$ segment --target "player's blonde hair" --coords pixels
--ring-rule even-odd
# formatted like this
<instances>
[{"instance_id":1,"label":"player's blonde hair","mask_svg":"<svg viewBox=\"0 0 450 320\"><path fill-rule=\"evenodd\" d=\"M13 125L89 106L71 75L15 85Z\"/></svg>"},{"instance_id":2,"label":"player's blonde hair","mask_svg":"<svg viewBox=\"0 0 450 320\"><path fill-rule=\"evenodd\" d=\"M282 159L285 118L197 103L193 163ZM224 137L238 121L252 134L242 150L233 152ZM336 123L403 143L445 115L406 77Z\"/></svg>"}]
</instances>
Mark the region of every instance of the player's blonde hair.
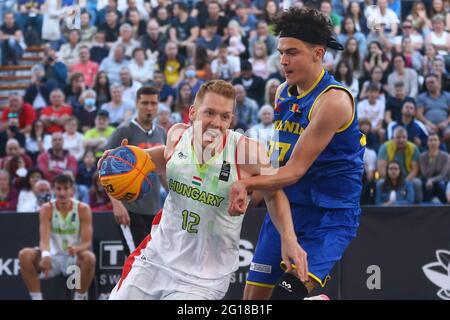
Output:
<instances>
[{"instance_id":1,"label":"player's blonde hair","mask_svg":"<svg viewBox=\"0 0 450 320\"><path fill-rule=\"evenodd\" d=\"M198 109L202 103L205 95L209 92L212 92L229 99L233 100L233 111L235 107L235 96L236 96L234 88L232 84L223 80L211 80L201 85L201 86L195 97L194 104L195 109Z\"/></svg>"}]
</instances>

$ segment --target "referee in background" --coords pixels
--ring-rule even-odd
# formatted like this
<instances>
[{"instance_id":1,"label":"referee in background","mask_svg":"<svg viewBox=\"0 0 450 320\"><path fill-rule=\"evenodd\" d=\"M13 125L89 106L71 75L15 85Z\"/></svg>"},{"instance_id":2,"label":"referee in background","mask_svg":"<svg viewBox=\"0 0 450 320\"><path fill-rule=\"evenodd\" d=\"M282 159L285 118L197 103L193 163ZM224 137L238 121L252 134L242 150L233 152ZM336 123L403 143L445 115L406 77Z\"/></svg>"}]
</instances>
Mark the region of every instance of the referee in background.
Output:
<instances>
[{"instance_id":1,"label":"referee in background","mask_svg":"<svg viewBox=\"0 0 450 320\"><path fill-rule=\"evenodd\" d=\"M117 128L109 139L105 149L113 149L120 146L123 139L128 139L128 144L140 147L144 149L160 145L164 145L166 141L166 133L164 129L153 124L153 121L158 113L159 92L156 88L149 86L143 86L136 93L137 115L127 124ZM154 217L161 207L160 200L160 184L166 185L165 178L160 175L155 184L148 194L136 201L129 203L125 201L120 201L110 197L113 207L113 211L116 222L120 225L122 238L125 250L129 255L143 240L150 232L152 222Z\"/></svg>"}]
</instances>

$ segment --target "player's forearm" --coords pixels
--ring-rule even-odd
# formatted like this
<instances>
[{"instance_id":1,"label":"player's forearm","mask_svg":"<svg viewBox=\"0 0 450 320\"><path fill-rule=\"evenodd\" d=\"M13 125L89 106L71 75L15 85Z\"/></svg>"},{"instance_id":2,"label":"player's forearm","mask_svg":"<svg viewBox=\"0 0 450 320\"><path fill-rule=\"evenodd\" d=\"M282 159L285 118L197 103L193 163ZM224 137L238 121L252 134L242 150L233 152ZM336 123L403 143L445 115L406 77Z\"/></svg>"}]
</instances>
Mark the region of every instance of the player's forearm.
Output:
<instances>
[{"instance_id":1,"label":"player's forearm","mask_svg":"<svg viewBox=\"0 0 450 320\"><path fill-rule=\"evenodd\" d=\"M295 168L293 164L289 164L277 169L273 169L272 174L254 176L246 179L240 180L245 186L248 192L252 192L254 190L276 190L295 183L304 175L300 170Z\"/></svg>"},{"instance_id":2,"label":"player's forearm","mask_svg":"<svg viewBox=\"0 0 450 320\"><path fill-rule=\"evenodd\" d=\"M44 229L41 225L40 232L40 243L39 245L41 252L44 251L49 251L50 249L50 240L49 231L46 231L47 228L45 227Z\"/></svg>"},{"instance_id":3,"label":"player's forearm","mask_svg":"<svg viewBox=\"0 0 450 320\"><path fill-rule=\"evenodd\" d=\"M166 161L164 155L164 151L165 153L166 146L162 145L158 146L157 146L146 149L145 150L149 155L156 167L156 172L160 175L165 175L165 167Z\"/></svg>"},{"instance_id":4,"label":"player's forearm","mask_svg":"<svg viewBox=\"0 0 450 320\"><path fill-rule=\"evenodd\" d=\"M265 197L266 204L272 221L280 234L282 241L289 240L296 237L293 225L292 219L291 212L288 200L286 196L282 190L277 190L270 195L270 197Z\"/></svg>"},{"instance_id":5,"label":"player's forearm","mask_svg":"<svg viewBox=\"0 0 450 320\"><path fill-rule=\"evenodd\" d=\"M50 247L48 239L47 241L45 241L41 240L40 243L40 247L39 245L41 252L44 251L50 251Z\"/></svg>"},{"instance_id":6,"label":"player's forearm","mask_svg":"<svg viewBox=\"0 0 450 320\"><path fill-rule=\"evenodd\" d=\"M86 240L82 242L77 246L79 250L79 252L80 252L88 250L90 250L92 243L92 241L90 240Z\"/></svg>"},{"instance_id":7,"label":"player's forearm","mask_svg":"<svg viewBox=\"0 0 450 320\"><path fill-rule=\"evenodd\" d=\"M113 208L117 206L123 206L122 202L114 198L108 193L109 194L107 194L110 200L113 207Z\"/></svg>"}]
</instances>

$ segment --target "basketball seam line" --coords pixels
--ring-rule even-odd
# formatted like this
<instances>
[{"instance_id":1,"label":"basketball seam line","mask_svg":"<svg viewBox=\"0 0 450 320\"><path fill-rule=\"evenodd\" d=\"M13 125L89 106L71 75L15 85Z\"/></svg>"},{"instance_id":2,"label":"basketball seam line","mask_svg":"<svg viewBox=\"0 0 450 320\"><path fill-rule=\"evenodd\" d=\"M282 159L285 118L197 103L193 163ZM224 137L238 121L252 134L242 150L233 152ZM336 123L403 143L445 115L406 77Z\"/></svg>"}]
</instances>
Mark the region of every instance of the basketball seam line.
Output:
<instances>
[{"instance_id":1,"label":"basketball seam line","mask_svg":"<svg viewBox=\"0 0 450 320\"><path fill-rule=\"evenodd\" d=\"M140 174L142 174L147 181L152 189L153 185L150 179L148 179L148 177L143 174L143 170L142 169L138 169L138 174L125 188L121 189L118 193L119 194L121 193L131 185L133 184L136 179L139 175ZM136 165L131 164L130 162L124 159L113 155L108 155L112 158L118 160L127 164L133 168L136 168ZM138 158L135 152L130 148L128 149L131 151L132 151L137 161ZM146 157L146 159L143 165L144 168L149 157ZM140 194L141 190L139 190L139 194L138 195Z\"/></svg>"},{"instance_id":2,"label":"basketball seam line","mask_svg":"<svg viewBox=\"0 0 450 320\"><path fill-rule=\"evenodd\" d=\"M146 179L146 178L144 174L142 174L142 170L138 170L138 175L136 175L132 181L124 188L118 193L120 194L131 185L132 185L139 175L140 174L141 174L144 175L144 179ZM133 153L137 161L138 158L135 152L130 147L130 149ZM143 165L144 168L148 159L148 157L146 157L146 159ZM121 161L123 159L112 156L113 157L114 157ZM136 199L140 194L141 190L139 190L139 194L137 196L136 194ZM151 187L153 186L151 182L149 181L146 182L150 182ZM134 165L131 167L136 168L136 166ZM124 162L128 162L124 159L123 158ZM148 178L147 179L148 181Z\"/></svg>"}]
</instances>

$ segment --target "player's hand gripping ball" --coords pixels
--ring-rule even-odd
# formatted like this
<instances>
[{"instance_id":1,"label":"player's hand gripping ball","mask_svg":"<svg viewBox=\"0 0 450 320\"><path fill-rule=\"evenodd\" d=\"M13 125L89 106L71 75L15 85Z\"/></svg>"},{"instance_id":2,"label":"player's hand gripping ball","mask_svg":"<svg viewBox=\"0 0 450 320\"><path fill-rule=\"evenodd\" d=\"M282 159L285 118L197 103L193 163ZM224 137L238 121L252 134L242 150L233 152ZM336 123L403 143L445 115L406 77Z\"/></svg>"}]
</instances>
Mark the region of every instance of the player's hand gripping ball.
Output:
<instances>
[{"instance_id":1,"label":"player's hand gripping ball","mask_svg":"<svg viewBox=\"0 0 450 320\"><path fill-rule=\"evenodd\" d=\"M141 198L151 190L157 179L155 172L155 165L148 153L139 147L127 145L122 146L110 151L103 160L99 172L99 177L100 181L107 193L117 200L123 200L131 202Z\"/></svg>"}]
</instances>

